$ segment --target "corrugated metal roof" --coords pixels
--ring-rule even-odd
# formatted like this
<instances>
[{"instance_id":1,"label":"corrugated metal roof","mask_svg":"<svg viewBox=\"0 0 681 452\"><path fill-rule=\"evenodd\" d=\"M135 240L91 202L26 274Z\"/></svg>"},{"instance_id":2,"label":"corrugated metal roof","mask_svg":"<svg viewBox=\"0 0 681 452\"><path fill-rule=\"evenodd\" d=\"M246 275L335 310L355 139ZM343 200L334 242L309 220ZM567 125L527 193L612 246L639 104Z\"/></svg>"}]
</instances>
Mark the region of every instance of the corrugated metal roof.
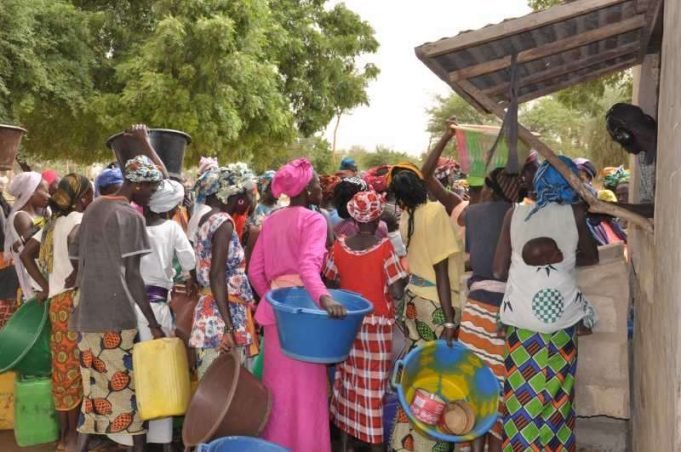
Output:
<instances>
[{"instance_id":1,"label":"corrugated metal roof","mask_svg":"<svg viewBox=\"0 0 681 452\"><path fill-rule=\"evenodd\" d=\"M470 101L479 106L470 92L464 89L464 80L470 82L475 89L499 103L508 102L509 94L511 55L517 54L517 72L520 100L525 101L546 95L568 86L612 73L636 65L644 58L652 15L646 13L661 0L579 0L472 31L461 32L454 37L424 44L416 49L416 54L429 68Z\"/></svg>"}]
</instances>

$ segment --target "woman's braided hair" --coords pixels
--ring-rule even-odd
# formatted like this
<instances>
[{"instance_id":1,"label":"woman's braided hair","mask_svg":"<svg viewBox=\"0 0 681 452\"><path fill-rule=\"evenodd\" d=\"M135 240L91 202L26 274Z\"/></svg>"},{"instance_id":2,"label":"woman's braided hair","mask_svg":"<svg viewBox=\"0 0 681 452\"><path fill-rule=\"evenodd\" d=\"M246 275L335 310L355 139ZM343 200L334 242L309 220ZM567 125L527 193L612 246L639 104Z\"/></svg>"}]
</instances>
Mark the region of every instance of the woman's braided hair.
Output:
<instances>
[{"instance_id":1,"label":"woman's braided hair","mask_svg":"<svg viewBox=\"0 0 681 452\"><path fill-rule=\"evenodd\" d=\"M408 249L414 231L414 213L417 207L426 203L428 199L428 194L425 182L415 172L406 169L402 169L393 175L390 188L395 197L395 199L399 206L409 214L407 242L406 245Z\"/></svg>"}]
</instances>

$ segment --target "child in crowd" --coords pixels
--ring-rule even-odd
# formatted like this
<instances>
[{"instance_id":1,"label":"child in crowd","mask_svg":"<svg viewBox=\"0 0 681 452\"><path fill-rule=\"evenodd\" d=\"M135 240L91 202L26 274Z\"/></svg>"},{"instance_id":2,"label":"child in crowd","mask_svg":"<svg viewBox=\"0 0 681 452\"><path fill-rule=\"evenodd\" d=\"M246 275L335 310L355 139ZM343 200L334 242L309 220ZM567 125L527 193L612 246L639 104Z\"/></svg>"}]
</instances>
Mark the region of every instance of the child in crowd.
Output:
<instances>
[{"instance_id":1,"label":"child in crowd","mask_svg":"<svg viewBox=\"0 0 681 452\"><path fill-rule=\"evenodd\" d=\"M348 358L337 366L331 406L331 415L335 425L342 431L343 451L353 450L350 444L350 436L370 445L373 451L383 450L383 398L388 386L388 381L392 358L392 333L395 320L394 300L402 299L407 276L389 239L377 237L376 233L385 204L384 199L372 190L356 193L347 205L347 211L358 227L358 233L346 237L340 236L333 245L326 265L325 276L327 280L338 281L341 288L356 292L372 302L374 309L373 314L365 317Z\"/></svg>"}]
</instances>

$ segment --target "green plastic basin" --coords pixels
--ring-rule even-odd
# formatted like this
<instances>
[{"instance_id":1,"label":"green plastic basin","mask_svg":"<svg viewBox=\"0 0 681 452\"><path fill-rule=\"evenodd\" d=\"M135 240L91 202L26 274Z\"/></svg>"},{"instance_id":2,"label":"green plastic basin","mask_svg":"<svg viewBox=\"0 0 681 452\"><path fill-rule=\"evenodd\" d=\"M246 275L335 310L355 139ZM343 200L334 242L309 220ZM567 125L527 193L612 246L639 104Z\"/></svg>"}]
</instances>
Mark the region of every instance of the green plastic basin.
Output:
<instances>
[{"instance_id":1,"label":"green plastic basin","mask_svg":"<svg viewBox=\"0 0 681 452\"><path fill-rule=\"evenodd\" d=\"M0 373L12 370L22 375L29 376L46 376L51 374L51 356L49 344L50 338L49 305L33 299L23 304L12 316L0 333Z\"/></svg>"}]
</instances>

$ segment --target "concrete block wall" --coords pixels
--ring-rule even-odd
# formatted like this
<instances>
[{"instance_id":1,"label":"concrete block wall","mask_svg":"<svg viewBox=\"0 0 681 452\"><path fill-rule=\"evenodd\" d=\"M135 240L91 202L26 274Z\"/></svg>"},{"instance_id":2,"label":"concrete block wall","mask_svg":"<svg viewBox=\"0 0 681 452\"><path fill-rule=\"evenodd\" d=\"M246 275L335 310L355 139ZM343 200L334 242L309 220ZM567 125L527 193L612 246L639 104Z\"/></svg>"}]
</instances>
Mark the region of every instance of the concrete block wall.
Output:
<instances>
[{"instance_id":1,"label":"concrete block wall","mask_svg":"<svg viewBox=\"0 0 681 452\"><path fill-rule=\"evenodd\" d=\"M578 416L610 416L622 419L628 419L630 415L629 378L629 347L627 335L627 319L629 308L629 275L623 245L617 244L600 248L600 262L597 266L578 268L578 285L597 311L599 318L599 322L594 329L592 335L579 337L578 366L576 381L576 407Z\"/></svg>"}]
</instances>

